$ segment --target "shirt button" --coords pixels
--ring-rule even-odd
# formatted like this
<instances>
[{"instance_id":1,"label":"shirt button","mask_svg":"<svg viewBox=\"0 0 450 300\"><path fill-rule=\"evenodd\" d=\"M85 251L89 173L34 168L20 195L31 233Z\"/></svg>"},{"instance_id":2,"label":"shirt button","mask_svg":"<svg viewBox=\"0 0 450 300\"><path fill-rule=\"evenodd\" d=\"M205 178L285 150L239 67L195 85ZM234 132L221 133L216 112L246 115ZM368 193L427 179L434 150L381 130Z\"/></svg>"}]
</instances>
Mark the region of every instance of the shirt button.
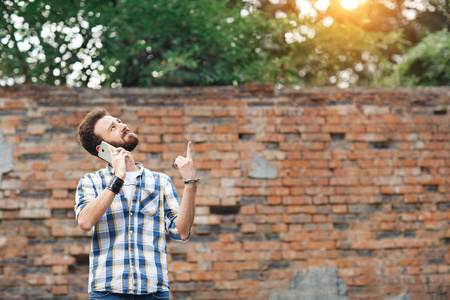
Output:
<instances>
[{"instance_id":1,"label":"shirt button","mask_svg":"<svg viewBox=\"0 0 450 300\"><path fill-rule=\"evenodd\" d=\"M130 233L133 233L133 230L130 230Z\"/></svg>"},{"instance_id":2,"label":"shirt button","mask_svg":"<svg viewBox=\"0 0 450 300\"><path fill-rule=\"evenodd\" d=\"M129 213L132 215L130 216L133 216L133 212Z\"/></svg>"}]
</instances>

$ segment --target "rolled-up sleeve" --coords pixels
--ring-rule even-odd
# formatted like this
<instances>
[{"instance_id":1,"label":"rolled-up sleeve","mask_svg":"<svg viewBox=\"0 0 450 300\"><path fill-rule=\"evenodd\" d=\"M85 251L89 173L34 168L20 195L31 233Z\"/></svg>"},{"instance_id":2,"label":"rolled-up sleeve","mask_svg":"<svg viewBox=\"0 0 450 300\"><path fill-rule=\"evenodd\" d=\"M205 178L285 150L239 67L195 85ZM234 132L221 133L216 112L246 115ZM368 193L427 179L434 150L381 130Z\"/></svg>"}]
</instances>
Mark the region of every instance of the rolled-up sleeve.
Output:
<instances>
[{"instance_id":1,"label":"rolled-up sleeve","mask_svg":"<svg viewBox=\"0 0 450 300\"><path fill-rule=\"evenodd\" d=\"M75 199L75 204L74 211L75 209L76 220L78 220L78 218L79 214L84 207L90 202L97 197L97 194L93 180L90 174L85 174L80 180L77 187Z\"/></svg>"},{"instance_id":2,"label":"rolled-up sleeve","mask_svg":"<svg viewBox=\"0 0 450 300\"><path fill-rule=\"evenodd\" d=\"M176 241L180 241L185 242L189 239L190 231L188 237L184 240L182 240L177 228L176 227L175 219L177 218L178 213L180 209L180 199L172 180L167 175L164 185L164 200L165 222L165 226L170 238Z\"/></svg>"}]
</instances>

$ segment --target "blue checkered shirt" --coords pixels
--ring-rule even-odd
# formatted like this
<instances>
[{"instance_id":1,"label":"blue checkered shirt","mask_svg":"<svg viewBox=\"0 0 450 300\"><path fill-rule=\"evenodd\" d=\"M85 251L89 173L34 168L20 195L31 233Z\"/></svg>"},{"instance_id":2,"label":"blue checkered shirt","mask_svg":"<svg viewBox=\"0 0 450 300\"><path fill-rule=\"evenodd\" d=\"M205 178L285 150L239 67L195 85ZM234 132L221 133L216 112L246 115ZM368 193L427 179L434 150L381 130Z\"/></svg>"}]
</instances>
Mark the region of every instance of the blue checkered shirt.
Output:
<instances>
[{"instance_id":1,"label":"blue checkered shirt","mask_svg":"<svg viewBox=\"0 0 450 300\"><path fill-rule=\"evenodd\" d=\"M128 294L147 294L159 291L168 291L170 287L168 278L166 236L165 230L173 240L182 241L174 222L180 207L180 200L172 181L167 175L150 171L139 164L141 168L141 172L136 179L133 199L127 199L123 189L115 197L110 207L95 225L91 244L89 282L89 291L104 291ZM114 174L114 170L109 166L94 173L84 175L79 182L76 193L75 213L77 218L82 209L99 195L104 190Z\"/></svg>"}]
</instances>

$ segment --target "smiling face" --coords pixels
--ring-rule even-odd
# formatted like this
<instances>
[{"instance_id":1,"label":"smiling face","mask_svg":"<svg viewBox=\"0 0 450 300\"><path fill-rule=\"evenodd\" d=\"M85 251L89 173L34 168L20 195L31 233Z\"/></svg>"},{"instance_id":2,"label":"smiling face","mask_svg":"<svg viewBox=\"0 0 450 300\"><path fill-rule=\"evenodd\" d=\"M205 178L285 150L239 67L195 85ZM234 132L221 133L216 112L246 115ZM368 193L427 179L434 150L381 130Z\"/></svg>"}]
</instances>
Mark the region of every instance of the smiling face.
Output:
<instances>
[{"instance_id":1,"label":"smiling face","mask_svg":"<svg viewBox=\"0 0 450 300\"><path fill-rule=\"evenodd\" d=\"M105 141L115 147L122 147L128 151L132 151L136 147L139 142L138 136L128 128L128 126L119 119L111 116L107 115L97 121L94 128L94 133L100 137Z\"/></svg>"}]
</instances>

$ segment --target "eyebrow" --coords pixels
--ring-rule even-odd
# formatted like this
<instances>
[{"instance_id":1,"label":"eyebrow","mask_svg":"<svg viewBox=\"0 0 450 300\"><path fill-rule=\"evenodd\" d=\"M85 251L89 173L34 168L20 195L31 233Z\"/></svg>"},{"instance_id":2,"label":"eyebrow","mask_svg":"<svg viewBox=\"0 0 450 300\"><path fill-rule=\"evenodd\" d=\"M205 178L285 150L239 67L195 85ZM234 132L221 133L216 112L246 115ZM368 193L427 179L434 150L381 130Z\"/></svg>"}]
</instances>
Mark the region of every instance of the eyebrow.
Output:
<instances>
[{"instance_id":1,"label":"eyebrow","mask_svg":"<svg viewBox=\"0 0 450 300\"><path fill-rule=\"evenodd\" d=\"M112 126L113 126L115 122L120 123L121 121L121 120L117 118L116 120L115 118L115 120L111 122L110 126L108 127L108 131L111 131L112 130Z\"/></svg>"}]
</instances>

